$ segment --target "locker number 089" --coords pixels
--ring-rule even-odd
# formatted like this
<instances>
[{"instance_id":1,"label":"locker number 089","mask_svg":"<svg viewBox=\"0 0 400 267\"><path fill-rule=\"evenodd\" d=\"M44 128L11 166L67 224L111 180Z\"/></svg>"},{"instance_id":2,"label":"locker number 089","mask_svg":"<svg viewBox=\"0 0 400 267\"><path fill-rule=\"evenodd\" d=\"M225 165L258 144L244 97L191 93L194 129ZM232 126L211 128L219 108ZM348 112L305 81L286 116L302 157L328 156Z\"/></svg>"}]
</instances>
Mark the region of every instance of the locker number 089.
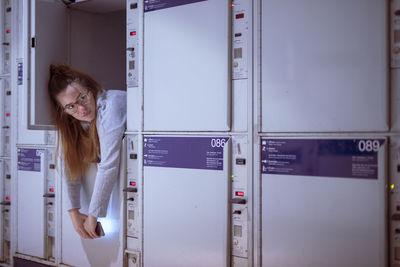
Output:
<instances>
[{"instance_id":1,"label":"locker number 089","mask_svg":"<svg viewBox=\"0 0 400 267\"><path fill-rule=\"evenodd\" d=\"M373 152L371 151L377 152L379 149L380 144L379 140L360 140L358 143L358 148L360 152Z\"/></svg>"},{"instance_id":2,"label":"locker number 089","mask_svg":"<svg viewBox=\"0 0 400 267\"><path fill-rule=\"evenodd\" d=\"M211 139L211 147L215 148L216 147L224 147L226 142L226 140L221 138L222 139Z\"/></svg>"}]
</instances>

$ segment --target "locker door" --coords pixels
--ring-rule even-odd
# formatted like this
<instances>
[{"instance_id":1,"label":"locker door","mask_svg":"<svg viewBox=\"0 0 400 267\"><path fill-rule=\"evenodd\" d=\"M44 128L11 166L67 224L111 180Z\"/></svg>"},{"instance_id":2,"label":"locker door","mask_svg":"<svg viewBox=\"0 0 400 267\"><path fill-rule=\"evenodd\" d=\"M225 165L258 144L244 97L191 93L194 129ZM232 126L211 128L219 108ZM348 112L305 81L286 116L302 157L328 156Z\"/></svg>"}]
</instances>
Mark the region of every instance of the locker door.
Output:
<instances>
[{"instance_id":1,"label":"locker door","mask_svg":"<svg viewBox=\"0 0 400 267\"><path fill-rule=\"evenodd\" d=\"M390 257L390 266L398 266L400 263L400 203L400 192L398 187L400 186L400 136L399 135L395 136L390 136L390 168L389 172L390 182L390 192L389 197L390 205L389 212L390 224L389 228L390 244L390 249L389 253Z\"/></svg>"},{"instance_id":2,"label":"locker door","mask_svg":"<svg viewBox=\"0 0 400 267\"><path fill-rule=\"evenodd\" d=\"M283 139L261 138L262 160L261 166L262 176L262 265L279 267L332 266L387 266L386 231L387 227L386 210L386 140L381 138L351 139Z\"/></svg>"},{"instance_id":3,"label":"locker door","mask_svg":"<svg viewBox=\"0 0 400 267\"><path fill-rule=\"evenodd\" d=\"M18 225L17 223L18 235L17 252L24 254L41 258L45 258L45 209L44 199L43 195L45 186L44 183L46 175L45 151L43 149L29 148L18 148L18 199L17 203L18 215Z\"/></svg>"},{"instance_id":4,"label":"locker door","mask_svg":"<svg viewBox=\"0 0 400 267\"><path fill-rule=\"evenodd\" d=\"M175 266L228 266L230 252L228 244L228 234L230 234L228 200L230 196L228 188L229 184L230 140L226 137L198 137L144 136L143 144L144 152L144 186L144 251L144 266Z\"/></svg>"},{"instance_id":5,"label":"locker door","mask_svg":"<svg viewBox=\"0 0 400 267\"><path fill-rule=\"evenodd\" d=\"M1 208L2 214L1 212L0 219L0 262L4 262L5 260L3 243L4 245L4 216L5 212L4 211L7 206L5 200L4 187L6 178L5 177L4 163L2 159L0 159L0 198L2 203Z\"/></svg>"},{"instance_id":6,"label":"locker door","mask_svg":"<svg viewBox=\"0 0 400 267\"><path fill-rule=\"evenodd\" d=\"M38 0L30 2L31 19L30 24L30 33L31 39L29 40L30 46L30 80L30 106L28 114L29 129L52 129L50 106L47 90L47 85L49 77L49 65L65 62L68 63L69 42L68 35L68 11L62 1L54 0Z\"/></svg>"},{"instance_id":7,"label":"locker door","mask_svg":"<svg viewBox=\"0 0 400 267\"><path fill-rule=\"evenodd\" d=\"M231 77L230 68L230 1L212 0L198 0L176 1L183 4L177 4L172 1L161 0L156 4L145 2L144 29L144 129L151 131L228 131L230 127L230 81Z\"/></svg>"},{"instance_id":8,"label":"locker door","mask_svg":"<svg viewBox=\"0 0 400 267\"><path fill-rule=\"evenodd\" d=\"M262 132L280 132L361 131L384 131L388 129L387 114L388 75L387 48L387 2L379 0L323 1L304 0L300 1L275 1L267 0L262 2L261 62L262 80L261 92L262 106Z\"/></svg>"}]
</instances>

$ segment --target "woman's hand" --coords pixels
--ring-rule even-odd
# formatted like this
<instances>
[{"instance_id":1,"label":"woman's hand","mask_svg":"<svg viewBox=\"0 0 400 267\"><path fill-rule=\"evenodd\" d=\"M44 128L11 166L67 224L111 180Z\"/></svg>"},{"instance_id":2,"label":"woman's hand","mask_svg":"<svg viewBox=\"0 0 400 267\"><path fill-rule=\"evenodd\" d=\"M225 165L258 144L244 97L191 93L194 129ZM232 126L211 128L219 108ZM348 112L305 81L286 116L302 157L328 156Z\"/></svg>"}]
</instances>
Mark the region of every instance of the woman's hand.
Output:
<instances>
[{"instance_id":1,"label":"woman's hand","mask_svg":"<svg viewBox=\"0 0 400 267\"><path fill-rule=\"evenodd\" d=\"M86 231L92 239L94 238L98 238L100 237L96 232L97 220L98 219L90 214L89 214L83 224Z\"/></svg>"},{"instance_id":2,"label":"woman's hand","mask_svg":"<svg viewBox=\"0 0 400 267\"><path fill-rule=\"evenodd\" d=\"M79 212L78 209L73 209L68 211L71 218L72 223L77 233L83 238L87 239L91 239L93 238L89 235L84 226L84 221L85 223L86 219L88 216Z\"/></svg>"}]
</instances>

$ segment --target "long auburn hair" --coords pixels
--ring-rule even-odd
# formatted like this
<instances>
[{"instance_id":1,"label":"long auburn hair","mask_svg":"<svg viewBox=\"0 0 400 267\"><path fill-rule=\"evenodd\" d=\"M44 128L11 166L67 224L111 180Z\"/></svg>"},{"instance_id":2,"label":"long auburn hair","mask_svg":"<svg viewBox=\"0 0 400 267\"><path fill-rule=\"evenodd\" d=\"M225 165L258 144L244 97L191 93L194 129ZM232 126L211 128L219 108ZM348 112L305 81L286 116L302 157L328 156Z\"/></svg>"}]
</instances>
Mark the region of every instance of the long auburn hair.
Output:
<instances>
[{"instance_id":1,"label":"long auburn hair","mask_svg":"<svg viewBox=\"0 0 400 267\"><path fill-rule=\"evenodd\" d=\"M96 126L97 108L95 119L90 124L89 128L85 130L80 121L76 119L72 116L67 114L56 98L58 94L62 92L72 83L78 83L92 93L96 104L97 95L102 91L100 84L87 74L78 70L72 68L66 64L59 64L57 65L50 65L50 78L48 84L48 91L50 99L53 118L58 134L58 148L61 139L63 157L65 162L67 177L73 181L77 181L87 170L90 163L100 155L100 145Z\"/></svg>"}]
</instances>

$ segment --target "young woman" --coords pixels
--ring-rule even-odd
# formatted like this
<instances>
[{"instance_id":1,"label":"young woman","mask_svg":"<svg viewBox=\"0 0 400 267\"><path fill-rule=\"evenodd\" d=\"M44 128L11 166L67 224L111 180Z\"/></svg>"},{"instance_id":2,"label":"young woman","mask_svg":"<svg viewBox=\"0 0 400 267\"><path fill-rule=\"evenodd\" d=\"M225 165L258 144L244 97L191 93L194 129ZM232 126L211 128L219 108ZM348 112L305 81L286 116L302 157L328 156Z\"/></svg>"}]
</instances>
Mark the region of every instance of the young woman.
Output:
<instances>
[{"instance_id":1,"label":"young woman","mask_svg":"<svg viewBox=\"0 0 400 267\"><path fill-rule=\"evenodd\" d=\"M55 124L58 132L59 142L61 142L66 182L70 202L67 208L75 229L81 237L91 239L100 237L95 232L98 217L105 217L109 200L113 187L119 176L120 152L126 121L126 92L117 90L106 91L92 78L88 75L63 64L50 66L50 76L48 88ZM91 162L98 162L96 178L87 216L80 212L80 196L81 182Z\"/></svg>"}]
</instances>

